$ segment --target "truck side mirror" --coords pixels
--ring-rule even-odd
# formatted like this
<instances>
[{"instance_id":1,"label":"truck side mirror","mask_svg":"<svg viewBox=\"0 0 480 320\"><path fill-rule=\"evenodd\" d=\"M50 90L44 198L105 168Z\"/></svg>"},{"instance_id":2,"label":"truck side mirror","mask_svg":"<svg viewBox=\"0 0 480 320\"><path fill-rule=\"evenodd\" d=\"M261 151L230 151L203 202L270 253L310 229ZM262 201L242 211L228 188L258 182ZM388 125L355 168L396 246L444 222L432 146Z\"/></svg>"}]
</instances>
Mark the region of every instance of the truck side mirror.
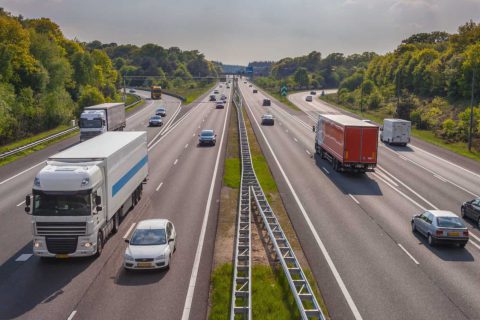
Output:
<instances>
[{"instance_id":1,"label":"truck side mirror","mask_svg":"<svg viewBox=\"0 0 480 320\"><path fill-rule=\"evenodd\" d=\"M95 202L96 206L100 206L101 204L101 196L97 195L95 197Z\"/></svg>"},{"instance_id":2,"label":"truck side mirror","mask_svg":"<svg viewBox=\"0 0 480 320\"><path fill-rule=\"evenodd\" d=\"M31 199L29 195L27 195L25 199L25 203L28 208L31 204Z\"/></svg>"}]
</instances>

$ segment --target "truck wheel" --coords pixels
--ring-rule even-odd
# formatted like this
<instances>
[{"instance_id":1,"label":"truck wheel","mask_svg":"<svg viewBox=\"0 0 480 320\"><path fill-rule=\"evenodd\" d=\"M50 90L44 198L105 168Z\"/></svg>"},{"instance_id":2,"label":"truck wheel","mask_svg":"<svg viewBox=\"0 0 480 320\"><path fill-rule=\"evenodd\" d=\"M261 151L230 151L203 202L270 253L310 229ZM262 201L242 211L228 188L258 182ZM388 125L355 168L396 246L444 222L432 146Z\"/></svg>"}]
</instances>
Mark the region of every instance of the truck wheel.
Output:
<instances>
[{"instance_id":1,"label":"truck wheel","mask_svg":"<svg viewBox=\"0 0 480 320\"><path fill-rule=\"evenodd\" d=\"M324 153L322 148L320 146L319 148L319 152L318 152L320 159L324 159Z\"/></svg>"},{"instance_id":2,"label":"truck wheel","mask_svg":"<svg viewBox=\"0 0 480 320\"><path fill-rule=\"evenodd\" d=\"M103 250L103 243L104 245L103 239L103 235L101 231L99 231L97 237L97 250L95 256L98 257L100 256Z\"/></svg>"},{"instance_id":3,"label":"truck wheel","mask_svg":"<svg viewBox=\"0 0 480 320\"><path fill-rule=\"evenodd\" d=\"M113 221L113 226L112 233L115 234L118 232L120 221L120 216L118 211L114 216Z\"/></svg>"}]
</instances>

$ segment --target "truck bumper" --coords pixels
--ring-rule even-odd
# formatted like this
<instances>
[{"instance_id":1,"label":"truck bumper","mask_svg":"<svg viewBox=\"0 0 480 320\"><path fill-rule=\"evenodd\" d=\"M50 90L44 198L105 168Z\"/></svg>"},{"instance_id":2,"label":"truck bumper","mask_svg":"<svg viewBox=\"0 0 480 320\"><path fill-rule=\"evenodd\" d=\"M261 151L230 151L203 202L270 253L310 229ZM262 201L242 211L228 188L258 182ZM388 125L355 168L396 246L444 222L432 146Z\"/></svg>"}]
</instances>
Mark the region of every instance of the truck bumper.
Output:
<instances>
[{"instance_id":1,"label":"truck bumper","mask_svg":"<svg viewBox=\"0 0 480 320\"><path fill-rule=\"evenodd\" d=\"M44 236L35 236L33 240L33 255L41 257L63 258L78 257L85 257L94 255L96 252L97 244L96 239L96 235L94 234L90 236L78 236L76 246L74 252L68 252L56 250L49 249L49 247L53 246L51 243L51 238L57 241L56 245L58 246L58 241L61 241L61 238L56 237L52 237L48 239Z\"/></svg>"}]
</instances>

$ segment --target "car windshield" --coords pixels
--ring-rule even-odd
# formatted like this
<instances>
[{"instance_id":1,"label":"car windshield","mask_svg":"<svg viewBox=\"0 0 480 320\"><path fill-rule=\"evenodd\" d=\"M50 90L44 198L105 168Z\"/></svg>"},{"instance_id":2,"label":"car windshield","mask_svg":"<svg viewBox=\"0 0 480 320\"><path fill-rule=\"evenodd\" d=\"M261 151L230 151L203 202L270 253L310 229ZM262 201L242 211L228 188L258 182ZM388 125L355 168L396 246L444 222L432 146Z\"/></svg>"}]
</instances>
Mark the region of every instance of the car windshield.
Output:
<instances>
[{"instance_id":1,"label":"car windshield","mask_svg":"<svg viewBox=\"0 0 480 320\"><path fill-rule=\"evenodd\" d=\"M437 223L439 227L456 228L464 228L465 226L461 219L457 217L437 217Z\"/></svg>"},{"instance_id":2,"label":"car windshield","mask_svg":"<svg viewBox=\"0 0 480 320\"><path fill-rule=\"evenodd\" d=\"M78 193L74 194L64 193L54 193L50 194L42 193L34 194L33 199L33 215L40 216L87 216L91 214L91 199L90 192Z\"/></svg>"},{"instance_id":3,"label":"car windshield","mask_svg":"<svg viewBox=\"0 0 480 320\"><path fill-rule=\"evenodd\" d=\"M201 136L206 137L215 135L213 133L213 131L202 131L201 134Z\"/></svg>"},{"instance_id":4,"label":"car windshield","mask_svg":"<svg viewBox=\"0 0 480 320\"><path fill-rule=\"evenodd\" d=\"M102 119L90 119L92 120L86 119L80 119L80 128L101 128L102 126Z\"/></svg>"},{"instance_id":5,"label":"car windshield","mask_svg":"<svg viewBox=\"0 0 480 320\"><path fill-rule=\"evenodd\" d=\"M166 244L166 236L165 229L137 229L134 233L130 241L130 245L161 245Z\"/></svg>"},{"instance_id":6,"label":"car windshield","mask_svg":"<svg viewBox=\"0 0 480 320\"><path fill-rule=\"evenodd\" d=\"M151 116L151 120L158 120L162 118L158 116L153 116L152 118Z\"/></svg>"},{"instance_id":7,"label":"car windshield","mask_svg":"<svg viewBox=\"0 0 480 320\"><path fill-rule=\"evenodd\" d=\"M156 110L159 112L165 112L165 108L160 108Z\"/></svg>"}]
</instances>

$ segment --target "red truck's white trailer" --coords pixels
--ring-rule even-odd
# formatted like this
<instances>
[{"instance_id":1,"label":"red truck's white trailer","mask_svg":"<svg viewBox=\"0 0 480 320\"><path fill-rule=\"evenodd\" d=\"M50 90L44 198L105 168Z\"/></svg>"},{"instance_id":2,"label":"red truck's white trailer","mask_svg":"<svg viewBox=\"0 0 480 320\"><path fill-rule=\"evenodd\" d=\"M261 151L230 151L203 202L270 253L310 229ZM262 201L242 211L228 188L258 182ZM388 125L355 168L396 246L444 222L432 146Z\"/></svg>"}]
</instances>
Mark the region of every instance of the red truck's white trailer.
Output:
<instances>
[{"instance_id":1,"label":"red truck's white trailer","mask_svg":"<svg viewBox=\"0 0 480 320\"><path fill-rule=\"evenodd\" d=\"M337 171L349 171L360 172L373 171L377 162L378 138L378 126L346 115L320 115L316 126L315 149L321 158L325 158L332 162L333 167Z\"/></svg>"}]
</instances>

